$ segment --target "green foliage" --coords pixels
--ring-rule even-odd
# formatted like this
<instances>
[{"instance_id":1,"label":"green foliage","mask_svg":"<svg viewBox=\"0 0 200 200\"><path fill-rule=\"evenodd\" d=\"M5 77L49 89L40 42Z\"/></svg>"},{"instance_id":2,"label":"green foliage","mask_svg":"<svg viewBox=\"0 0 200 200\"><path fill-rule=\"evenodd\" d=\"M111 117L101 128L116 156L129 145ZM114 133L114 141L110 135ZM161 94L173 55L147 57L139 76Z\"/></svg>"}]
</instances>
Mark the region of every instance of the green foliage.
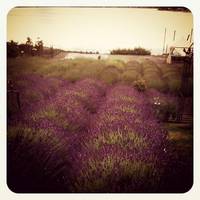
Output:
<instances>
[{"instance_id":1,"label":"green foliage","mask_svg":"<svg viewBox=\"0 0 200 200\"><path fill-rule=\"evenodd\" d=\"M103 69L99 75L99 78L104 81L104 82L108 84L112 84L117 83L120 79L121 74L120 73L118 69L114 66L107 66L107 67Z\"/></svg>"},{"instance_id":2,"label":"green foliage","mask_svg":"<svg viewBox=\"0 0 200 200\"><path fill-rule=\"evenodd\" d=\"M25 144L33 145L37 143L43 143L47 142L51 144L53 144L53 143L56 138L52 138L53 135L51 131L46 129L39 129L31 128L27 126L21 125L19 124L18 126L10 127L8 130L8 135L7 133L8 138L8 142L17 141L21 142Z\"/></svg>"},{"instance_id":3,"label":"green foliage","mask_svg":"<svg viewBox=\"0 0 200 200\"><path fill-rule=\"evenodd\" d=\"M109 67L114 67L118 69L120 73L121 72L122 72L126 66L125 62L121 61L123 60L115 59L107 59L106 62L106 66Z\"/></svg>"},{"instance_id":4,"label":"green foliage","mask_svg":"<svg viewBox=\"0 0 200 200\"><path fill-rule=\"evenodd\" d=\"M134 110L132 106L120 106L119 109L121 111L124 113L136 113L135 108Z\"/></svg>"},{"instance_id":5,"label":"green foliage","mask_svg":"<svg viewBox=\"0 0 200 200\"><path fill-rule=\"evenodd\" d=\"M144 79L140 79L134 82L135 89L136 87L137 89L137 90L142 92L146 90L147 86L146 85L146 81Z\"/></svg>"},{"instance_id":6,"label":"green foliage","mask_svg":"<svg viewBox=\"0 0 200 200\"><path fill-rule=\"evenodd\" d=\"M9 42L7 42L7 57L10 57L14 58L18 56L19 54L19 48L17 43L12 40Z\"/></svg>"},{"instance_id":7,"label":"green foliage","mask_svg":"<svg viewBox=\"0 0 200 200\"><path fill-rule=\"evenodd\" d=\"M41 41L39 37L35 44L33 43L31 38L29 37L27 37L25 43L21 43L19 44L16 42L15 42L12 40L8 42L7 43L7 57L16 58L14 57L23 56L41 56L52 57L53 59L53 56L58 54L59 53L63 52L63 50L59 49L55 49L51 46L50 48L46 47L44 49L44 44L42 40Z\"/></svg>"},{"instance_id":8,"label":"green foliage","mask_svg":"<svg viewBox=\"0 0 200 200\"><path fill-rule=\"evenodd\" d=\"M98 150L100 147L101 149L103 145L116 145L120 147L121 148L125 148L141 150L142 149L147 148L148 144L148 142L142 137L138 134L128 130L124 130L126 131L125 133L118 131L111 132L107 133L102 133L100 136L92 138L92 139L87 142L86 146L87 146L90 148Z\"/></svg>"},{"instance_id":9,"label":"green foliage","mask_svg":"<svg viewBox=\"0 0 200 200\"><path fill-rule=\"evenodd\" d=\"M130 84L135 81L137 80L140 75L139 74L136 70L127 70L123 72L121 78L122 82L124 82L128 84Z\"/></svg>"},{"instance_id":10,"label":"green foliage","mask_svg":"<svg viewBox=\"0 0 200 200\"><path fill-rule=\"evenodd\" d=\"M121 167L124 173L124 176L130 177L134 177L136 179L149 177L148 176L153 173L151 172L154 171L155 171L154 166L152 164L144 163L140 161L136 161L134 162L129 160L125 160L120 163L120 167Z\"/></svg>"},{"instance_id":11,"label":"green foliage","mask_svg":"<svg viewBox=\"0 0 200 200\"><path fill-rule=\"evenodd\" d=\"M112 174L115 162L115 159L109 155L106 157L101 161L93 159L90 159L86 161L86 166L87 170L83 171L78 179L78 181L74 184L75 188L76 191L87 192L87 191L94 192L101 190L104 191L109 187L107 183L109 182L109 176ZM101 169L102 171L101 176L100 176L97 178L93 179L93 175L96 174L98 174Z\"/></svg>"},{"instance_id":12,"label":"green foliage","mask_svg":"<svg viewBox=\"0 0 200 200\"><path fill-rule=\"evenodd\" d=\"M123 96L125 95L121 96L118 96L119 99L123 101L128 103L132 103L137 102L137 99L134 98L129 96Z\"/></svg>"},{"instance_id":13,"label":"green foliage","mask_svg":"<svg viewBox=\"0 0 200 200\"><path fill-rule=\"evenodd\" d=\"M154 68L156 65L156 63L150 59L149 58L145 58L145 61L144 59L143 63L145 66L145 68L152 67Z\"/></svg>"},{"instance_id":14,"label":"green foliage","mask_svg":"<svg viewBox=\"0 0 200 200\"><path fill-rule=\"evenodd\" d=\"M52 107L48 107L48 108L32 114L31 117L34 121L38 121L42 119L51 119L56 120L56 119L59 115L59 113Z\"/></svg>"},{"instance_id":15,"label":"green foliage","mask_svg":"<svg viewBox=\"0 0 200 200\"><path fill-rule=\"evenodd\" d=\"M164 81L157 76L150 76L146 77L146 76L144 77L146 81L146 85L148 88L152 88L156 89L161 92L165 92L167 89L167 87Z\"/></svg>"},{"instance_id":16,"label":"green foliage","mask_svg":"<svg viewBox=\"0 0 200 200\"><path fill-rule=\"evenodd\" d=\"M74 185L75 190L79 192L85 192L89 191L92 192L107 191L108 188L110 188L108 184L114 170L118 171L120 175L117 177L119 182L123 182L123 177L126 181L129 178L135 182L138 187L137 189L142 186L139 184L143 184L141 180L141 178L146 180L148 183L146 184L150 187L154 186L159 179L160 177L158 172L155 167L153 163L149 162L145 162L136 160L134 161L127 158L125 158L122 160L116 155L107 155L107 156L103 158L104 159L100 161L96 159L92 159L86 160L85 168L88 170L83 171L78 179ZM101 175L96 177L94 180L94 174L99 174L99 171L101 171ZM116 166L118 166L117 168L116 170Z\"/></svg>"},{"instance_id":17,"label":"green foliage","mask_svg":"<svg viewBox=\"0 0 200 200\"><path fill-rule=\"evenodd\" d=\"M180 91L181 85L181 79L176 79L174 78L172 79L173 78L169 79L168 86L169 84L169 88L171 92L176 93Z\"/></svg>"},{"instance_id":18,"label":"green foliage","mask_svg":"<svg viewBox=\"0 0 200 200\"><path fill-rule=\"evenodd\" d=\"M23 98L24 96L23 101L29 100L27 101L29 101L31 99L32 102L34 103L38 102L42 100L43 96L40 92L36 91L29 91L31 90L27 91L24 93L23 94ZM26 102L28 103L30 102L28 102Z\"/></svg>"},{"instance_id":19,"label":"green foliage","mask_svg":"<svg viewBox=\"0 0 200 200\"><path fill-rule=\"evenodd\" d=\"M140 74L142 74L143 70L143 68L142 64L141 64L138 62L134 60L127 62L125 68L125 70L134 70L138 72Z\"/></svg>"}]
</instances>

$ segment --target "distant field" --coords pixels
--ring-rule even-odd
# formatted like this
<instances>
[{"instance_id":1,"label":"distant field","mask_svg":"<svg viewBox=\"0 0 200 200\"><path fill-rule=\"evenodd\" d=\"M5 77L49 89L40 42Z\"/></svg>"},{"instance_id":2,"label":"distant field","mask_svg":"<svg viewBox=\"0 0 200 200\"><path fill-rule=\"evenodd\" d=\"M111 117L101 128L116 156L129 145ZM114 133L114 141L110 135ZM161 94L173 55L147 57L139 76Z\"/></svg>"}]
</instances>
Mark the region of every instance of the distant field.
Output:
<instances>
[{"instance_id":1,"label":"distant field","mask_svg":"<svg viewBox=\"0 0 200 200\"><path fill-rule=\"evenodd\" d=\"M160 57L150 56L121 56L111 55L106 59L99 60L91 59L80 58L74 59L64 59L58 58L50 59L34 57L30 58L24 58L8 59L8 78L13 78L19 74L23 74L32 73L38 74L46 76L56 77L60 77L70 81L74 81L86 78L95 78L103 81L107 83L112 84L118 82L129 83L127 84L133 85L135 81L141 78L145 80L148 88L154 88L160 91L165 92L176 92L180 89L181 73L181 64L168 65L164 63L164 58Z\"/></svg>"}]
</instances>

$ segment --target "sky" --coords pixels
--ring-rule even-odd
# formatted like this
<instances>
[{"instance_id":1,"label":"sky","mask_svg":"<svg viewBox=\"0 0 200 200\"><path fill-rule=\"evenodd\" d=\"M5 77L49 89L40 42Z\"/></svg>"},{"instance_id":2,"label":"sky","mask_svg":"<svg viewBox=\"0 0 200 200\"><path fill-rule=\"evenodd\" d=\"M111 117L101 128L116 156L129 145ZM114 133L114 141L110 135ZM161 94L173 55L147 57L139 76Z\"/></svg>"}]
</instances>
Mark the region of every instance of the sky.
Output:
<instances>
[{"instance_id":1,"label":"sky","mask_svg":"<svg viewBox=\"0 0 200 200\"><path fill-rule=\"evenodd\" d=\"M142 47L148 49L154 54L162 53L164 38L164 32L166 27L166 46L170 47L173 45L177 46L188 45L186 41L188 34L190 34L193 27L193 18L191 13L187 12L159 11L155 9L135 8L86 8L52 7L28 7L23 8L14 8L8 13L7 20L7 40L13 40L20 43L25 42L27 37L30 37L34 43L39 36L43 41L45 46L52 46L68 50L89 50L102 52L108 52L113 49L120 48L127 48ZM173 39L174 30L176 30L175 42Z\"/></svg>"}]
</instances>

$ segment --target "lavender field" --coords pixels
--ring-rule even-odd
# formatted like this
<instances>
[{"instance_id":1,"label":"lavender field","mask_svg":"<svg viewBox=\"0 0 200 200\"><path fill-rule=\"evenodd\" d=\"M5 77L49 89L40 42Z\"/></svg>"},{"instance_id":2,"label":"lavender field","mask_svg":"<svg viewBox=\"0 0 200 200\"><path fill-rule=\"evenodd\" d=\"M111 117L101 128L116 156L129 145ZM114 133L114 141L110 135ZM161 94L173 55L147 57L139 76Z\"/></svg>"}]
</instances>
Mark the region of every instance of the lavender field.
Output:
<instances>
[{"instance_id":1,"label":"lavender field","mask_svg":"<svg viewBox=\"0 0 200 200\"><path fill-rule=\"evenodd\" d=\"M7 150L8 154L7 161L7 180L9 188L15 192L82 192L86 193L95 192L123 192L137 193L156 192L185 192L191 189L193 172L193 139L192 122L177 124L173 120L178 108L179 100L178 94L181 78L180 73L181 65L170 66L160 62L155 62L149 59L144 59L140 61L132 60L127 62L112 59L100 60L85 59L63 60L55 58L49 59L36 57L8 59L8 91L10 87L18 92L20 103L16 99L16 93L7 93ZM188 103L187 109L192 110L192 103ZM191 94L188 94L188 99L191 100ZM137 80L144 80L142 84ZM166 116L172 121L167 121Z\"/></svg>"}]
</instances>

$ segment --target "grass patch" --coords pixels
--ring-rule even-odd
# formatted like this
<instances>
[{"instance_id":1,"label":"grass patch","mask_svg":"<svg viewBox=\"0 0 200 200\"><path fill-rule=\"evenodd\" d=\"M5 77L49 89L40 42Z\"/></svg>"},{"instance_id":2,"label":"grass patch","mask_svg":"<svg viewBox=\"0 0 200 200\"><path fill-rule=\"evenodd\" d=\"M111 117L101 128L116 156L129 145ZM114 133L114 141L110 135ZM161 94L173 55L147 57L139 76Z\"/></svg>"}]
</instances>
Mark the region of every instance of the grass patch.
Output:
<instances>
[{"instance_id":1,"label":"grass patch","mask_svg":"<svg viewBox=\"0 0 200 200\"><path fill-rule=\"evenodd\" d=\"M105 145L114 145L119 147L123 149L134 149L141 150L148 147L148 142L142 137L135 133L131 131L126 131L126 133L121 132L123 131L118 130L118 131L103 133L98 136L93 138L89 141L86 144L87 147L93 149L97 150L101 148Z\"/></svg>"}]
</instances>

